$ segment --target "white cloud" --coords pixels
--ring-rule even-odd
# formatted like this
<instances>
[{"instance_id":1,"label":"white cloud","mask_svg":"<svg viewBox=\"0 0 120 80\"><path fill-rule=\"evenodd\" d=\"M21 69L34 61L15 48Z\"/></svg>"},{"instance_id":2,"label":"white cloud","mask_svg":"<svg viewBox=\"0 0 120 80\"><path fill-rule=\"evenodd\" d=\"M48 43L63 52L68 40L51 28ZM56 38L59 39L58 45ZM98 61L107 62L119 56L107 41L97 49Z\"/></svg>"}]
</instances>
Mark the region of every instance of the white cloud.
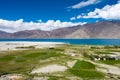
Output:
<instances>
[{"instance_id":1,"label":"white cloud","mask_svg":"<svg viewBox=\"0 0 120 80\"><path fill-rule=\"evenodd\" d=\"M76 20L76 17L71 17L70 20Z\"/></svg>"},{"instance_id":2,"label":"white cloud","mask_svg":"<svg viewBox=\"0 0 120 80\"><path fill-rule=\"evenodd\" d=\"M79 15L78 14L77 19L80 19L81 17L81 15Z\"/></svg>"},{"instance_id":3,"label":"white cloud","mask_svg":"<svg viewBox=\"0 0 120 80\"><path fill-rule=\"evenodd\" d=\"M78 15L76 18L75 16L70 18L70 20L74 20L79 19L83 16L82 15Z\"/></svg>"},{"instance_id":4,"label":"white cloud","mask_svg":"<svg viewBox=\"0 0 120 80\"><path fill-rule=\"evenodd\" d=\"M77 9L91 5L96 4L100 2L100 0L89 0L80 2L79 3L69 7L67 8Z\"/></svg>"},{"instance_id":5,"label":"white cloud","mask_svg":"<svg viewBox=\"0 0 120 80\"><path fill-rule=\"evenodd\" d=\"M78 23L66 22L62 22L59 20L55 21L53 20L49 20L46 22L42 22L42 20L38 20L38 22L32 22L34 21L29 22L25 22L23 21L25 20L21 19L14 21L0 19L0 30L2 30L8 32L14 32L24 30L35 30L36 29L43 30L47 31L60 28L69 27L79 25L83 25L83 23L79 22Z\"/></svg>"},{"instance_id":6,"label":"white cloud","mask_svg":"<svg viewBox=\"0 0 120 80\"><path fill-rule=\"evenodd\" d=\"M86 15L79 15L80 17L78 18L97 18L110 19L120 19L120 2L116 3L118 4L112 5L107 5L101 9L96 8L93 12L90 12Z\"/></svg>"}]
</instances>

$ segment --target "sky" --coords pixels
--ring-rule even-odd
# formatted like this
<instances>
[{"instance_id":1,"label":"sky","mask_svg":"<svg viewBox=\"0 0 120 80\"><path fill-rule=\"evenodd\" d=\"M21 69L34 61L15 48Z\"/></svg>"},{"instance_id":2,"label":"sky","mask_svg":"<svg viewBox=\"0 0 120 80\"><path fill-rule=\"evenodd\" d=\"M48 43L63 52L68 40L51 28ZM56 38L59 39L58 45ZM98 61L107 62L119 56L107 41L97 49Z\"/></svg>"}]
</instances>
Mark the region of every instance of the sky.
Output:
<instances>
[{"instance_id":1,"label":"sky","mask_svg":"<svg viewBox=\"0 0 120 80\"><path fill-rule=\"evenodd\" d=\"M61 28L74 26L79 25L83 25L87 23L95 22L105 20L119 20L120 18L120 0L0 0L0 30L8 32L15 32L23 30L31 30L35 29L46 30L51 30Z\"/></svg>"}]
</instances>

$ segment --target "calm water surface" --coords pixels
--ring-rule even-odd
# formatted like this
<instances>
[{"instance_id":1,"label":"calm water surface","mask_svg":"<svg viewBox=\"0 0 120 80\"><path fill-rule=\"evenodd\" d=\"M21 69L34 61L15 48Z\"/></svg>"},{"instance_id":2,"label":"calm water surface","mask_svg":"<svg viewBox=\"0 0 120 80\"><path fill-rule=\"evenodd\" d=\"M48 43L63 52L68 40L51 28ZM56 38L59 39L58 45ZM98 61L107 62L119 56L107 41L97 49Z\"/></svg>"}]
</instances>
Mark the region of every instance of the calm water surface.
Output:
<instances>
[{"instance_id":1,"label":"calm water surface","mask_svg":"<svg viewBox=\"0 0 120 80\"><path fill-rule=\"evenodd\" d=\"M120 39L0 39L0 42L4 42L17 41L25 41L38 42L61 42L73 44L77 44L88 45L120 45Z\"/></svg>"}]
</instances>

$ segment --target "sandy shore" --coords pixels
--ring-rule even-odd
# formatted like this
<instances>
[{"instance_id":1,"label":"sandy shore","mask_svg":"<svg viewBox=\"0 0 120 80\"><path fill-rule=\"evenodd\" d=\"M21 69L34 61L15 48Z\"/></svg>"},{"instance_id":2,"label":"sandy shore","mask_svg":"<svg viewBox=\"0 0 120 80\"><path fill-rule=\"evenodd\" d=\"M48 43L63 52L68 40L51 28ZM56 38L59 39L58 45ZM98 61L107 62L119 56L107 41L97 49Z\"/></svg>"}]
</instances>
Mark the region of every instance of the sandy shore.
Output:
<instances>
[{"instance_id":1,"label":"sandy shore","mask_svg":"<svg viewBox=\"0 0 120 80\"><path fill-rule=\"evenodd\" d=\"M20 48L19 49L17 47L29 47L29 46L34 46L35 48L46 48L46 47L55 47L60 45L64 45L65 43L62 43L62 42L22 42L22 41L21 42L0 42L0 51L7 51L7 50L21 50ZM22 49L23 50L23 49Z\"/></svg>"}]
</instances>

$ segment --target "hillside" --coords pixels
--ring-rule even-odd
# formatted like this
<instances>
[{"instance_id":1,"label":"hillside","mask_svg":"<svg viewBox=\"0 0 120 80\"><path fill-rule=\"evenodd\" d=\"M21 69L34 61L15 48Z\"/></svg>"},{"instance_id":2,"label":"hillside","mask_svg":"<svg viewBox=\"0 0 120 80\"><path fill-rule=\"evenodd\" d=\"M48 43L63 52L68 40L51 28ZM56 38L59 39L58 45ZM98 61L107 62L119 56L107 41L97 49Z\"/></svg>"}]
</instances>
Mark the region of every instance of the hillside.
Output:
<instances>
[{"instance_id":1,"label":"hillside","mask_svg":"<svg viewBox=\"0 0 120 80\"><path fill-rule=\"evenodd\" d=\"M86 24L81 26L82 25L76 26L74 26L66 28L62 28L50 31L34 30L29 30L21 31L13 33L9 33L2 31L0 31L0 38L120 38L120 22L118 21L107 21L105 22L99 22Z\"/></svg>"},{"instance_id":2,"label":"hillside","mask_svg":"<svg viewBox=\"0 0 120 80\"><path fill-rule=\"evenodd\" d=\"M67 36L67 38L120 38L120 22L98 22L96 23L83 25L82 27L75 32Z\"/></svg>"}]
</instances>

